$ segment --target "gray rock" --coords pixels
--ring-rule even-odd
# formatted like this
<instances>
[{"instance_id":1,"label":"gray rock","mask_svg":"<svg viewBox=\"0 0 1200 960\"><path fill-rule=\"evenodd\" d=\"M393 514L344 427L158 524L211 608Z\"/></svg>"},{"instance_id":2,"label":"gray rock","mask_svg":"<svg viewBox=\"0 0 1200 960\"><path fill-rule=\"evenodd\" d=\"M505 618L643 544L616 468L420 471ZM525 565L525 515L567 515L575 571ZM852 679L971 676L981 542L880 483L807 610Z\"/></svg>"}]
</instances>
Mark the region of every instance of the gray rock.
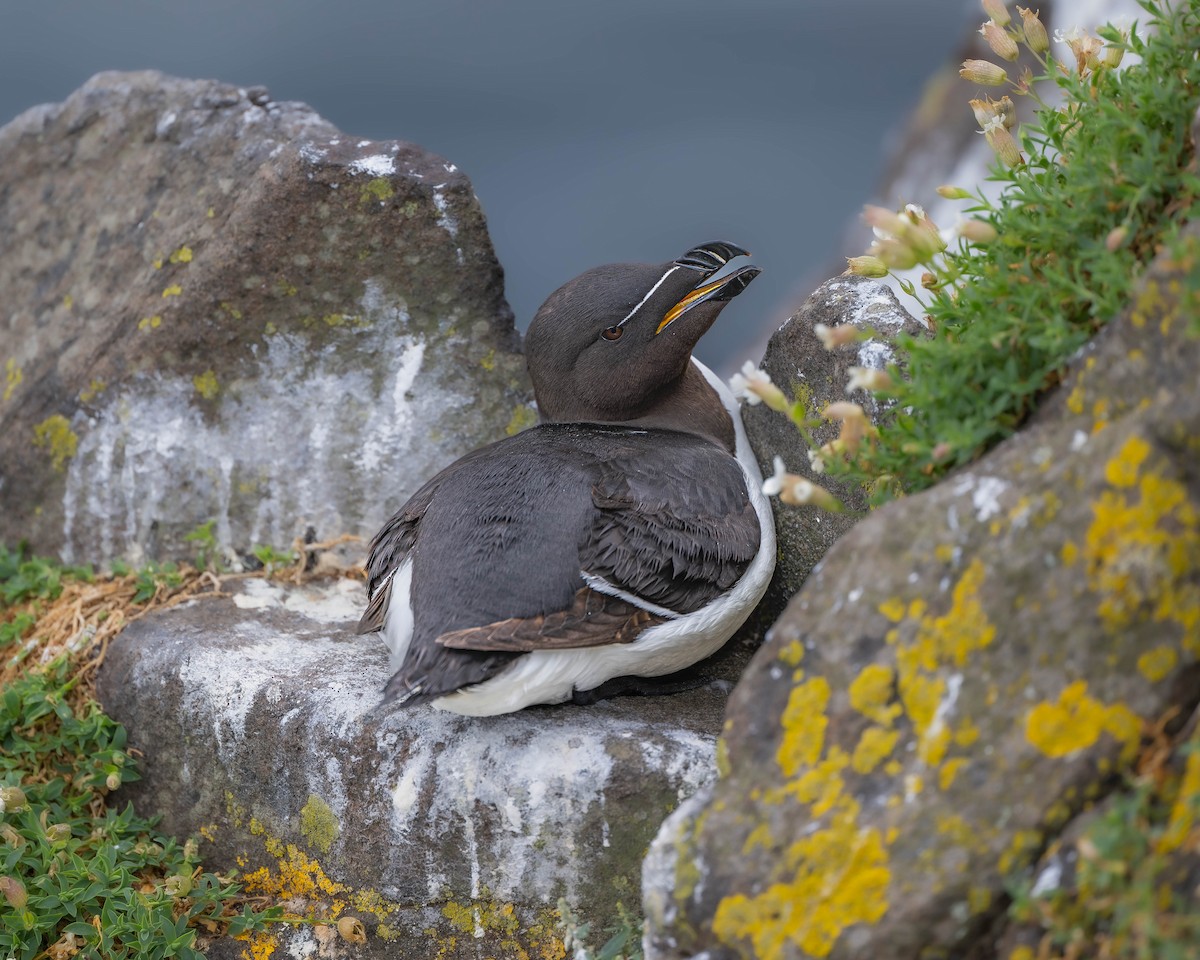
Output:
<instances>
[{"instance_id":1,"label":"gray rock","mask_svg":"<svg viewBox=\"0 0 1200 960\"><path fill-rule=\"evenodd\" d=\"M1006 880L1036 859L1136 756L1144 724L1192 713L1200 697L1200 495L1195 470L1200 452L1200 340L1188 332L1200 234L1192 229L1186 243L1152 265L1132 306L1095 339L1036 422L936 488L891 504L861 522L838 542L791 603L730 699L719 756L723 774L708 794L665 823L646 871L647 957L736 958L990 956L1005 906Z\"/></svg>"},{"instance_id":2,"label":"gray rock","mask_svg":"<svg viewBox=\"0 0 1200 960\"><path fill-rule=\"evenodd\" d=\"M273 102L265 91L145 73L99 74L63 103L31 109L0 130L0 289L4 289L0 405L0 540L28 539L36 551L84 561L192 556L185 534L211 519L220 543L244 551L256 543L283 546L311 525L322 538L348 532L369 536L424 478L468 450L533 420L524 365L481 209L466 177L451 163L404 142L360 140L340 132L302 104Z\"/></svg>"},{"instance_id":3,"label":"gray rock","mask_svg":"<svg viewBox=\"0 0 1200 960\"><path fill-rule=\"evenodd\" d=\"M204 832L201 853L209 870L239 869L249 892L268 893L298 912L327 918L337 907L364 920L371 935L361 956L401 958L562 955L554 912L559 896L598 931L615 917L617 901L636 909L641 858L667 812L714 777L714 743L725 695L711 686L680 697L624 698L588 707L535 708L504 717L471 719L426 708L376 708L389 670L382 642L351 633L365 601L361 584L346 579L300 587L247 579L231 598L213 598L145 617L131 624L109 647L97 687L104 709L128 728L131 746L143 751L141 779L116 795L146 813L162 812L164 831L182 837ZM301 950L314 931L270 932L287 949Z\"/></svg>"},{"instance_id":4,"label":"gray rock","mask_svg":"<svg viewBox=\"0 0 1200 960\"><path fill-rule=\"evenodd\" d=\"M814 418L830 403L849 399L860 404L876 424L889 412L872 395L859 391L852 395L845 393L850 366L884 369L897 359L889 342L901 333L920 337L926 329L901 307L892 291L882 282L845 274L824 282L771 337L761 366L792 401L801 399ZM780 456L789 470L825 487L846 504L850 512L838 515L813 506L791 506L773 499L779 557L772 583L751 624L758 637L776 618L835 541L853 525L868 505L863 491L813 471L803 437L786 417L763 406L742 405L743 422L765 478L773 473L773 457ZM819 323L834 328L844 323L876 334L868 339L827 350L812 329ZM839 424L826 423L812 431L818 446L837 437Z\"/></svg>"}]
</instances>

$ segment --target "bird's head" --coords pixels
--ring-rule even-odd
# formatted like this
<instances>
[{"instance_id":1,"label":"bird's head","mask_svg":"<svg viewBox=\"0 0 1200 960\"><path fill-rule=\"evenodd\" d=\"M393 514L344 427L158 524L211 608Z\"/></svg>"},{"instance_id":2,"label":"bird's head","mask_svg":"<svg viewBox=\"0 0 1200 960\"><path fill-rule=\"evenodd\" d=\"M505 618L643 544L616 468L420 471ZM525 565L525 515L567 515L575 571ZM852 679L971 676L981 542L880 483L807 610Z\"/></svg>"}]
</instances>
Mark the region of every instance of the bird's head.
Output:
<instances>
[{"instance_id":1,"label":"bird's head","mask_svg":"<svg viewBox=\"0 0 1200 960\"><path fill-rule=\"evenodd\" d=\"M557 289L538 310L526 334L524 349L542 419L553 422L593 421L616 422L641 419L675 390L688 372L692 349L731 299L743 291L761 270L749 264L722 273L729 261L749 253L730 242L712 242L699 245L677 259L663 264L612 264L591 269Z\"/></svg>"}]
</instances>

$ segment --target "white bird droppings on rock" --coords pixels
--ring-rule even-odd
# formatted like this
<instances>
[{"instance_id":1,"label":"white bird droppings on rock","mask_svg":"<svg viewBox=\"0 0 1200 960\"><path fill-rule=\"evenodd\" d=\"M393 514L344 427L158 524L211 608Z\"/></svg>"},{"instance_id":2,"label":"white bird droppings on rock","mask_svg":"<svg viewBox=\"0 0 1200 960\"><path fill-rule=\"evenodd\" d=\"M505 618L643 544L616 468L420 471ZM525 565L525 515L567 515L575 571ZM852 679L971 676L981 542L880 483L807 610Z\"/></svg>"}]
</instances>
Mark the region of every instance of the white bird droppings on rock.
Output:
<instances>
[{"instance_id":1,"label":"white bird droppings on rock","mask_svg":"<svg viewBox=\"0 0 1200 960\"><path fill-rule=\"evenodd\" d=\"M374 177L382 177L389 176L395 173L395 166L394 157L384 154L374 154L369 156L350 161L347 168L351 174L365 174Z\"/></svg>"}]
</instances>

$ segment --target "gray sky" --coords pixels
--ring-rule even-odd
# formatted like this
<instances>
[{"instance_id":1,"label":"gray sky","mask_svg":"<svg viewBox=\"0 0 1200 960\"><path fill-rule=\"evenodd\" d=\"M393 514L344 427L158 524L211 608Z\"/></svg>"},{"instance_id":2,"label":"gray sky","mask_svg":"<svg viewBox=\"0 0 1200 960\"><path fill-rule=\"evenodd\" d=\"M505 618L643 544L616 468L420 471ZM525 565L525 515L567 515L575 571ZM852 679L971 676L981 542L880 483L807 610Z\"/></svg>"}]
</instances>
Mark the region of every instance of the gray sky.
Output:
<instances>
[{"instance_id":1,"label":"gray sky","mask_svg":"<svg viewBox=\"0 0 1200 960\"><path fill-rule=\"evenodd\" d=\"M965 28L984 17L972 0L595 0L586 4L569 0L312 0L176 2L172 0L6 2L0 10L0 124L36 103L61 100L98 70L155 68L178 75L269 87L274 99L306 101L349 135L410 140L445 156L471 176L507 277L507 293L522 329L546 295L575 274L606 261L671 259L699 241L727 238L752 250L764 273L706 337L698 353L709 364L727 370L741 365L762 327L783 318L819 270L843 255L841 228L869 196L886 157L885 143L914 105L924 78L952 53Z\"/></svg>"}]
</instances>

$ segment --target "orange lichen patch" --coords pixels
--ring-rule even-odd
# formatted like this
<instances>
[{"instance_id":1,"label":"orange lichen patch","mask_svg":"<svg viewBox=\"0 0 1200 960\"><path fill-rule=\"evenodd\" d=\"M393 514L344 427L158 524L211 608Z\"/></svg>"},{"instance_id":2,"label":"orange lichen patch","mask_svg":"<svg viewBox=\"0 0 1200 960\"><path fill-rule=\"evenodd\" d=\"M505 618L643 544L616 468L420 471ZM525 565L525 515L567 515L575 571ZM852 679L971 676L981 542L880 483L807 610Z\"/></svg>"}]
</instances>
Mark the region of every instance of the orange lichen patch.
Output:
<instances>
[{"instance_id":1,"label":"orange lichen patch","mask_svg":"<svg viewBox=\"0 0 1200 960\"><path fill-rule=\"evenodd\" d=\"M857 823L858 806L851 801L844 812L834 818L829 826L797 841L784 852L784 868L795 877L788 882L774 884L754 897L738 894L722 899L713 919L713 931L727 944L751 942L755 956L768 960L783 955L794 947L814 957L828 956L844 930L855 923L875 923L885 915L888 906L886 895L891 878L884 839L878 829L860 829Z\"/></svg>"},{"instance_id":2,"label":"orange lichen patch","mask_svg":"<svg viewBox=\"0 0 1200 960\"><path fill-rule=\"evenodd\" d=\"M244 939L248 940L248 946L241 951L242 960L268 960L273 956L278 945L278 939L273 935L263 932L252 934L247 934L235 939Z\"/></svg>"},{"instance_id":3,"label":"orange lichen patch","mask_svg":"<svg viewBox=\"0 0 1200 960\"><path fill-rule=\"evenodd\" d=\"M1195 844L1197 840L1195 836L1197 818L1200 813L1200 749L1196 749L1194 741L1194 747L1188 756L1185 769L1166 829L1159 839L1157 846L1159 851L1164 853L1178 850L1190 840Z\"/></svg>"},{"instance_id":4,"label":"orange lichen patch","mask_svg":"<svg viewBox=\"0 0 1200 960\"><path fill-rule=\"evenodd\" d=\"M885 727L890 727L902 710L900 704L891 702L895 679L895 674L891 667L880 664L870 664L861 671L850 684L848 692L851 706L857 711L868 718Z\"/></svg>"},{"instance_id":5,"label":"orange lichen patch","mask_svg":"<svg viewBox=\"0 0 1200 960\"><path fill-rule=\"evenodd\" d=\"M1160 645L1142 654L1138 659L1138 669L1150 682L1157 682L1165 678L1174 670L1178 660L1178 655L1173 647L1165 645Z\"/></svg>"},{"instance_id":6,"label":"orange lichen patch","mask_svg":"<svg viewBox=\"0 0 1200 960\"><path fill-rule=\"evenodd\" d=\"M1077 681L1064 689L1056 702L1045 701L1034 706L1026 718L1026 740L1045 755L1056 758L1063 757L1094 745L1106 731L1123 744L1122 761L1130 759L1136 751L1140 737L1141 721L1129 708L1120 703L1107 706L1087 695L1087 681Z\"/></svg>"},{"instance_id":7,"label":"orange lichen patch","mask_svg":"<svg viewBox=\"0 0 1200 960\"><path fill-rule=\"evenodd\" d=\"M1098 612L1106 625L1114 632L1125 629L1138 618L1180 625L1189 650L1200 649L1200 629L1200 587L1196 575L1200 568L1200 519L1183 483L1146 470L1150 448L1144 438L1131 436L1105 467L1105 478L1114 489L1104 491L1092 505L1093 519L1080 552L1084 560L1089 588L1100 597Z\"/></svg>"},{"instance_id":8,"label":"orange lichen patch","mask_svg":"<svg viewBox=\"0 0 1200 960\"><path fill-rule=\"evenodd\" d=\"M284 844L269 837L264 846L277 860L275 868L265 866L246 874L243 880L246 891L251 894L266 896L281 902L303 901L313 904L348 893L349 887L328 878L318 861L309 857L294 844ZM344 908L344 902L333 898L323 913L329 918L335 918ZM255 824L252 820L252 833Z\"/></svg>"},{"instance_id":9,"label":"orange lichen patch","mask_svg":"<svg viewBox=\"0 0 1200 960\"><path fill-rule=\"evenodd\" d=\"M775 758L786 777L793 778L804 768L811 768L817 761L822 751L827 723L825 711L830 695L829 681L822 677L815 677L794 686L781 719L784 732Z\"/></svg>"},{"instance_id":10,"label":"orange lichen patch","mask_svg":"<svg viewBox=\"0 0 1200 960\"><path fill-rule=\"evenodd\" d=\"M899 730L888 730L878 726L872 726L864 730L856 746L851 759L851 767L857 772L863 774L869 773L890 756L899 737Z\"/></svg>"}]
</instances>

